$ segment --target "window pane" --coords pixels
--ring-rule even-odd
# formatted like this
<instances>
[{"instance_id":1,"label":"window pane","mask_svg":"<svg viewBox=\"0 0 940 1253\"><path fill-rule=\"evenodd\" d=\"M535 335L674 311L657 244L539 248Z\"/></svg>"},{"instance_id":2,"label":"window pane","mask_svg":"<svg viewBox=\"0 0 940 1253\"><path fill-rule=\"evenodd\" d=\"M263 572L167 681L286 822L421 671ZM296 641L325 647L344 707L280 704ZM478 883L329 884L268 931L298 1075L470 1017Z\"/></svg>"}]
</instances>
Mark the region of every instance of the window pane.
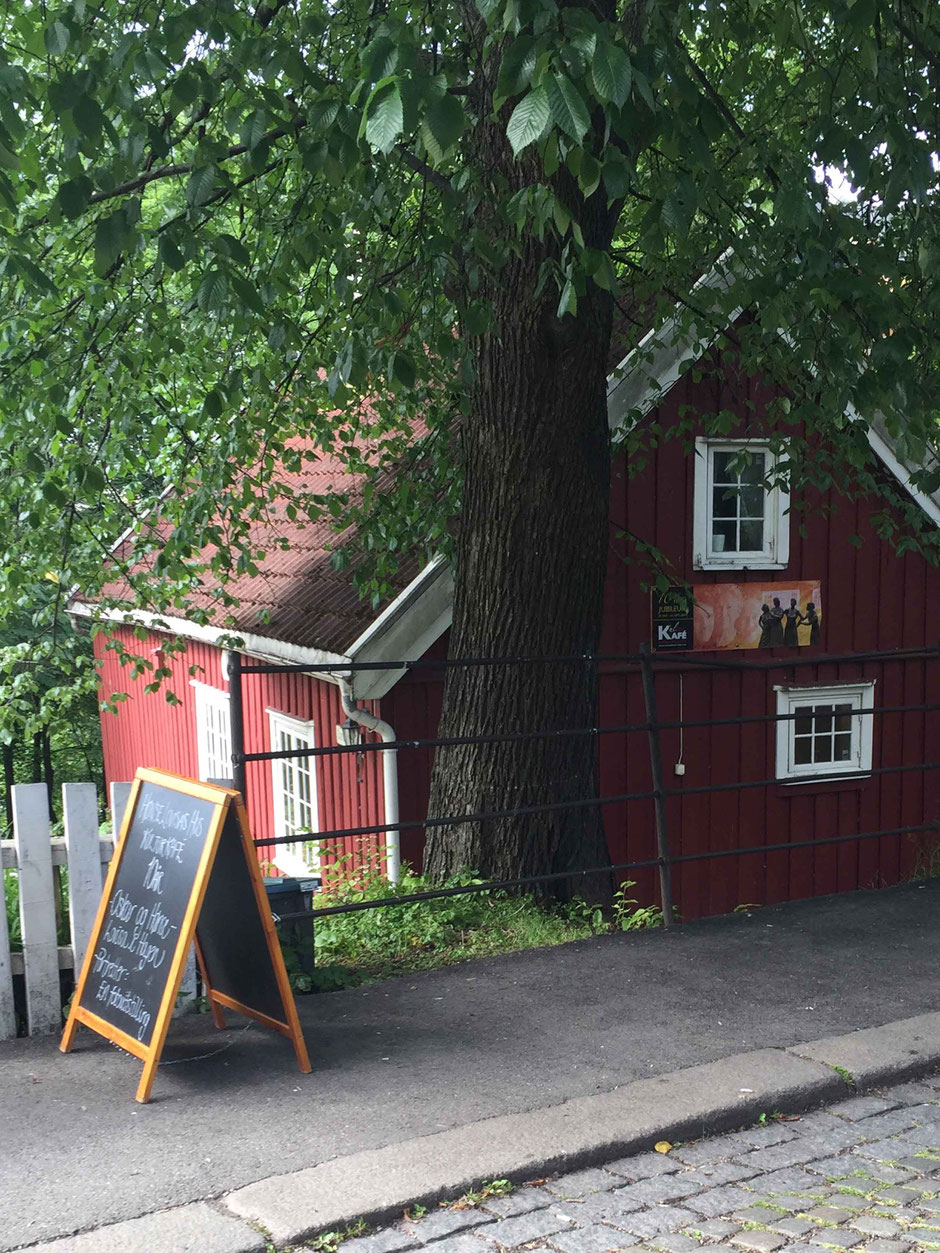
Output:
<instances>
[{"instance_id":1,"label":"window pane","mask_svg":"<svg viewBox=\"0 0 940 1253\"><path fill-rule=\"evenodd\" d=\"M766 452L751 452L748 465L742 467L740 475L742 483L749 485L763 484L766 474Z\"/></svg>"},{"instance_id":2,"label":"window pane","mask_svg":"<svg viewBox=\"0 0 940 1253\"><path fill-rule=\"evenodd\" d=\"M832 761L832 741L830 736L823 737L815 737L813 741L814 747L814 755L813 760L817 763L828 763Z\"/></svg>"},{"instance_id":3,"label":"window pane","mask_svg":"<svg viewBox=\"0 0 940 1253\"><path fill-rule=\"evenodd\" d=\"M742 551L758 552L764 549L764 532L763 521L746 521L741 523L740 533L741 537L740 546Z\"/></svg>"},{"instance_id":4,"label":"window pane","mask_svg":"<svg viewBox=\"0 0 940 1253\"><path fill-rule=\"evenodd\" d=\"M816 734L830 734L832 730L832 715L833 707L830 705L819 705L814 707L815 709L814 730Z\"/></svg>"},{"instance_id":5,"label":"window pane","mask_svg":"<svg viewBox=\"0 0 940 1253\"><path fill-rule=\"evenodd\" d=\"M735 518L739 511L739 498L736 490L725 486L716 486L713 490L713 517L718 518Z\"/></svg>"},{"instance_id":6,"label":"window pane","mask_svg":"<svg viewBox=\"0 0 940 1253\"><path fill-rule=\"evenodd\" d=\"M712 524L712 548L714 552L737 552L737 522L733 521L717 521Z\"/></svg>"},{"instance_id":7,"label":"window pane","mask_svg":"<svg viewBox=\"0 0 940 1253\"><path fill-rule=\"evenodd\" d=\"M835 735L835 749L834 760L838 762L845 762L850 761L852 756L851 743L852 738L850 733L843 733Z\"/></svg>"},{"instance_id":8,"label":"window pane","mask_svg":"<svg viewBox=\"0 0 940 1253\"><path fill-rule=\"evenodd\" d=\"M766 494L761 487L743 487L740 492L741 506L741 516L750 518L763 520L765 509Z\"/></svg>"},{"instance_id":9,"label":"window pane","mask_svg":"<svg viewBox=\"0 0 940 1253\"><path fill-rule=\"evenodd\" d=\"M714 451L713 456L713 483L736 484L738 480L738 475L730 466L738 459L739 455L736 451Z\"/></svg>"},{"instance_id":10,"label":"window pane","mask_svg":"<svg viewBox=\"0 0 940 1253\"><path fill-rule=\"evenodd\" d=\"M794 721L795 733L798 735L809 735L812 730L812 719L811 721L812 710L812 706L797 706L793 712L797 715Z\"/></svg>"},{"instance_id":11,"label":"window pane","mask_svg":"<svg viewBox=\"0 0 940 1253\"><path fill-rule=\"evenodd\" d=\"M794 742L794 763L798 765L805 765L811 763L811 749L812 741L810 737L797 737Z\"/></svg>"},{"instance_id":12,"label":"window pane","mask_svg":"<svg viewBox=\"0 0 940 1253\"><path fill-rule=\"evenodd\" d=\"M835 721L835 730L838 732L849 732L852 728L851 710L853 706L846 704L840 704L835 707L836 714Z\"/></svg>"}]
</instances>

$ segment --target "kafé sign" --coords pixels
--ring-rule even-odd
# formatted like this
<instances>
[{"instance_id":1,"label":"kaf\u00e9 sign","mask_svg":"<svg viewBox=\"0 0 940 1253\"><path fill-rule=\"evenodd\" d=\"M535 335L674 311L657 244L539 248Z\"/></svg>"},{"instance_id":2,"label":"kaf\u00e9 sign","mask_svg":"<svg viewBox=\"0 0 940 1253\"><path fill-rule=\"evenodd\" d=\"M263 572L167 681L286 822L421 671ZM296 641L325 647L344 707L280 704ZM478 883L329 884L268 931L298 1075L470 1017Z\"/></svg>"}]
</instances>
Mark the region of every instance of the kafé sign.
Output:
<instances>
[{"instance_id":1,"label":"kaf\u00e9 sign","mask_svg":"<svg viewBox=\"0 0 940 1253\"><path fill-rule=\"evenodd\" d=\"M694 597L689 587L671 587L664 590L654 589L652 596L652 628L653 648L657 651L685 651L694 649L694 626L693 615Z\"/></svg>"},{"instance_id":2,"label":"kaf\u00e9 sign","mask_svg":"<svg viewBox=\"0 0 940 1253\"><path fill-rule=\"evenodd\" d=\"M309 1072L310 1066L241 797L236 792L154 770L140 769L137 773L60 1049L70 1052L79 1023L85 1025L145 1062L136 1099L148 1101L190 945L194 939L206 994L216 1027L224 1028L223 1007L236 1010L291 1038L301 1071Z\"/></svg>"}]
</instances>

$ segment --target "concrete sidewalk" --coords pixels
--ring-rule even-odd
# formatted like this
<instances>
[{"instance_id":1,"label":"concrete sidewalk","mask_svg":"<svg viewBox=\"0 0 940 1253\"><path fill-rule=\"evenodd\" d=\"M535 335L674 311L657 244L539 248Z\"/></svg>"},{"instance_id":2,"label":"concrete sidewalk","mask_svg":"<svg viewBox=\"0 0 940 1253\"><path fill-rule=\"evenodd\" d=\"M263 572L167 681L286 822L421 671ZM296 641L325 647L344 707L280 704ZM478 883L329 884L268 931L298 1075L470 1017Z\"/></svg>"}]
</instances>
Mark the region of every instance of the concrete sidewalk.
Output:
<instances>
[{"instance_id":1,"label":"concrete sidewalk","mask_svg":"<svg viewBox=\"0 0 940 1253\"><path fill-rule=\"evenodd\" d=\"M144 1247L226 1253L263 1248L256 1223L282 1243L360 1216L379 1219L415 1199L431 1199L493 1175L521 1178L646 1147L661 1134L683 1138L747 1121L771 1109L805 1108L845 1092L837 1065L866 1085L940 1065L940 881L881 892L834 897L687 925L672 932L604 937L563 947L491 960L299 1002L315 1072L300 1076L285 1042L255 1026L218 1036L206 1019L175 1024L149 1107L132 1101L139 1065L84 1031L76 1054L63 1058L52 1041L19 1041L0 1046L0 1248L9 1249L78 1231L95 1233L56 1246L56 1253Z\"/></svg>"}]
</instances>

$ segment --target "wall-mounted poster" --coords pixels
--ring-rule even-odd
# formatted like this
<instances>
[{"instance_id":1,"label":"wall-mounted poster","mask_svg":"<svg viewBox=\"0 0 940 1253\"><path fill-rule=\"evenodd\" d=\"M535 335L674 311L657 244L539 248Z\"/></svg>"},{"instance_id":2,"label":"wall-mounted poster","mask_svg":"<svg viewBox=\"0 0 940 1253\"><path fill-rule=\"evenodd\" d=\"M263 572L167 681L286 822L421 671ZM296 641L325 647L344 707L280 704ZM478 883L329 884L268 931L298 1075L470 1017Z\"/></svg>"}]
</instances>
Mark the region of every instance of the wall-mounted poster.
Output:
<instances>
[{"instance_id":1,"label":"wall-mounted poster","mask_svg":"<svg viewBox=\"0 0 940 1253\"><path fill-rule=\"evenodd\" d=\"M652 625L653 647L655 651L688 651L694 649L693 606L692 590L686 587L672 587L664 590L654 589L652 595Z\"/></svg>"},{"instance_id":2,"label":"wall-mounted poster","mask_svg":"<svg viewBox=\"0 0 940 1253\"><path fill-rule=\"evenodd\" d=\"M716 650L810 646L820 644L822 616L820 580L805 581L694 585L694 650Z\"/></svg>"},{"instance_id":3,"label":"wall-mounted poster","mask_svg":"<svg viewBox=\"0 0 940 1253\"><path fill-rule=\"evenodd\" d=\"M697 584L690 587L676 587L652 593L652 646L655 651L703 651L812 646L821 643L822 606L820 580L803 580L791 582L731 583Z\"/></svg>"}]
</instances>

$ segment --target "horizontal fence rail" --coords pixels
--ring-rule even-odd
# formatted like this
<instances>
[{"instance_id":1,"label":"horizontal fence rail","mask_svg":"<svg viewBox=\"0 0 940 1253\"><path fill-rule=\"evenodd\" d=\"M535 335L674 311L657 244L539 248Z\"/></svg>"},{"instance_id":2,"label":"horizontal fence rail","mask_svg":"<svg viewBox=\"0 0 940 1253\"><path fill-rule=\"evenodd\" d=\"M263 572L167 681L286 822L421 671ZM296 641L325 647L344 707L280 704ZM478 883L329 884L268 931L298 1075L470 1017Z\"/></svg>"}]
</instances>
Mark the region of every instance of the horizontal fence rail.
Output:
<instances>
[{"instance_id":1,"label":"horizontal fence rail","mask_svg":"<svg viewBox=\"0 0 940 1253\"><path fill-rule=\"evenodd\" d=\"M335 906L318 907L301 911L278 913L279 921L286 921L351 913L461 895L513 889L519 887L662 866L665 859L650 858L641 860L542 875L461 885L370 901L350 902ZM789 842L695 853L669 857L669 865L734 856L812 848L927 831L940 831L940 821L844 836L828 837L814 841Z\"/></svg>"},{"instance_id":2,"label":"horizontal fence rail","mask_svg":"<svg viewBox=\"0 0 940 1253\"><path fill-rule=\"evenodd\" d=\"M806 715L804 714L752 715L728 718L649 722L578 728L562 728L549 730L398 740L355 745L334 745L303 749L238 753L236 759L240 762L289 760L347 755L351 752L384 752L395 750L497 744L644 732L648 733L654 730L678 730L754 724L766 724L798 720ZM877 707L853 710L852 717L911 712L939 712L940 703Z\"/></svg>"},{"instance_id":3,"label":"horizontal fence rail","mask_svg":"<svg viewBox=\"0 0 940 1253\"><path fill-rule=\"evenodd\" d=\"M940 661L939 646L809 656L759 657L752 661L726 660L683 653L588 654L552 657L499 657L332 663L325 665L254 664L236 657L230 676L234 712L242 704L242 683L255 676L299 673L350 676L360 671L445 672L456 667L591 666L599 678L630 671L642 680L647 719L610 725L401 739L288 750L246 751L242 735L234 737L233 765L237 785L244 789L246 764L416 750L444 750L460 746L503 746L528 741L559 741L645 733L649 738L651 787L609 795L589 796L466 813L368 823L302 835L328 847L331 841L505 820L555 812L652 801L655 815L657 856L511 879L489 880L369 901L349 902L278 915L285 920L323 917L489 891L503 891L650 868L659 870L664 924L673 922L671 868L689 863L829 847L940 830L940 820L932 819L877 830L674 854L668 848L667 801L799 784L834 784L918 773L927 776L940 768L940 761L905 762L782 779L777 777L666 786L662 765L661 740L662 732L744 727L767 728L807 717L802 713L749 713L717 717L683 717L680 697L679 719L657 716L655 675L724 673L741 674L814 669L816 686L866 681L863 675L833 677L821 672L848 665ZM905 703L886 703L868 708L852 708L848 716L853 719L939 713L940 703L920 699ZM297 834L256 839L255 844L264 848L297 843Z\"/></svg>"}]
</instances>

